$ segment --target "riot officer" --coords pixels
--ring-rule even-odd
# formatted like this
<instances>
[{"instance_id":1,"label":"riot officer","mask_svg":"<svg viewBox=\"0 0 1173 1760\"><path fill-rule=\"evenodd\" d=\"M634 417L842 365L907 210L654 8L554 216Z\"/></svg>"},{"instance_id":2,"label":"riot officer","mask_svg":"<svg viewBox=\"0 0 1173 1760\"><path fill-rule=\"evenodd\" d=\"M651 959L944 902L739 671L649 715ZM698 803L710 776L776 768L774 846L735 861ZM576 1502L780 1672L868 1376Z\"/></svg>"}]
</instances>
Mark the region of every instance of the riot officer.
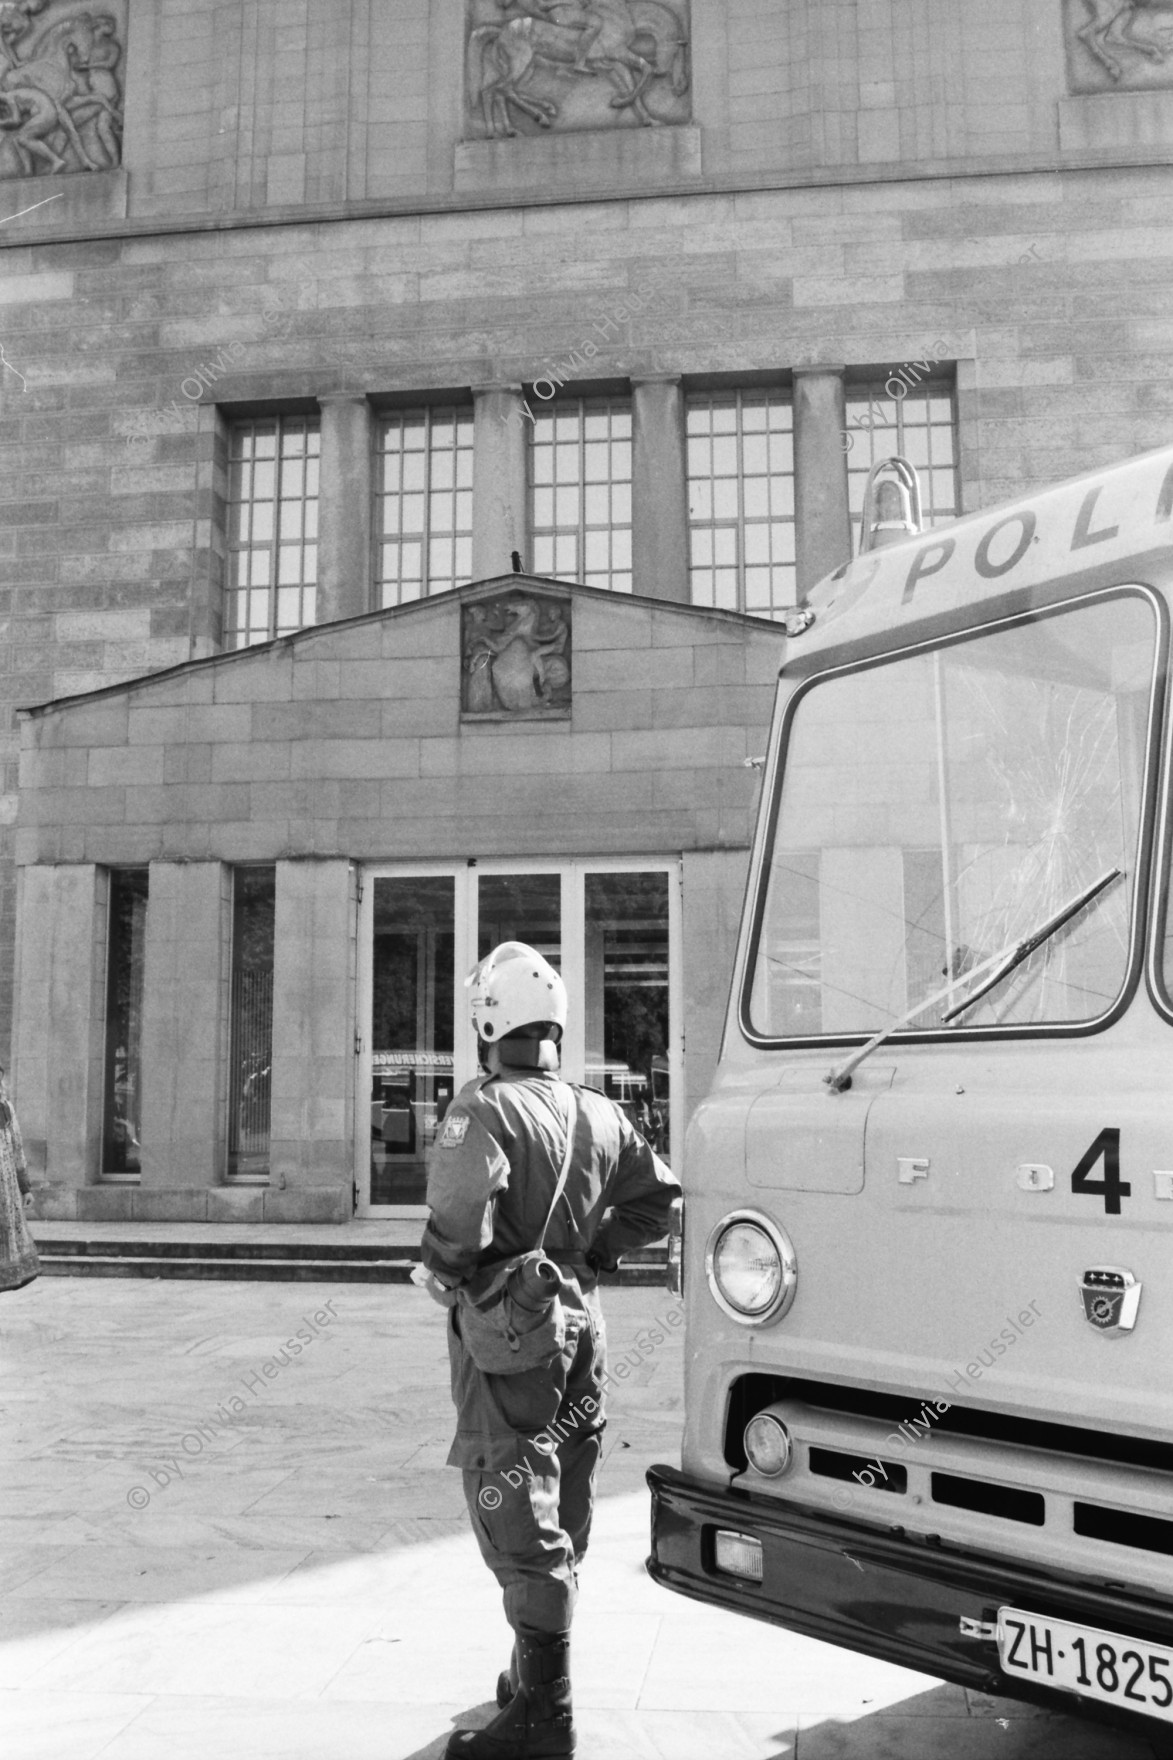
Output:
<instances>
[{"instance_id":1,"label":"riot officer","mask_svg":"<svg viewBox=\"0 0 1173 1760\"><path fill-rule=\"evenodd\" d=\"M581 1560L587 1548L604 1419L605 1340L596 1284L600 1269L614 1269L620 1254L665 1234L680 1185L615 1103L592 1088L569 1088L557 1075L569 1000L561 976L543 957L521 942L504 942L479 963L468 980L484 1075L461 1090L449 1109L430 1155L422 1261L449 1310L448 1337L457 1428L447 1464L461 1468L470 1517L483 1557L502 1587L506 1619L515 1633L512 1666L498 1681L499 1715L483 1731L458 1730L447 1745L448 1760L558 1760L574 1750L569 1670L569 1634ZM503 1260L532 1249L549 1214L544 1251L562 1270L567 1329L565 1349L548 1365L509 1375L479 1371L462 1342L457 1287L474 1299ZM564 1164L569 1166L564 1191L550 1212Z\"/></svg>"}]
</instances>

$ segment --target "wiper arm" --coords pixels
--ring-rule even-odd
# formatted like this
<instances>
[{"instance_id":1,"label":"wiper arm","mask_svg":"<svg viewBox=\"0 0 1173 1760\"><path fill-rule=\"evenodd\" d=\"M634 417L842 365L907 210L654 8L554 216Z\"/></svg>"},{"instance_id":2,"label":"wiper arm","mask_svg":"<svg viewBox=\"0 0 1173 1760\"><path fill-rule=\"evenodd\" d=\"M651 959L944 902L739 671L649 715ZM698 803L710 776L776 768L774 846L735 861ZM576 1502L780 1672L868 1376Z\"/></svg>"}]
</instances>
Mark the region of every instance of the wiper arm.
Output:
<instances>
[{"instance_id":1,"label":"wiper arm","mask_svg":"<svg viewBox=\"0 0 1173 1760\"><path fill-rule=\"evenodd\" d=\"M942 1017L944 1022L952 1021L991 990L1116 879L1121 876L1122 870L1115 866L1058 910L1035 930L1019 941L1004 956L1000 965L972 992Z\"/></svg>"},{"instance_id":2,"label":"wiper arm","mask_svg":"<svg viewBox=\"0 0 1173 1760\"><path fill-rule=\"evenodd\" d=\"M980 977L983 981L942 1018L949 1022L991 990L1045 941L1096 897L1124 871L1115 866L1053 914L1034 931L952 980L932 995L886 1025L841 1065L823 1078L833 1093L849 1088L853 1071L876 1049L896 1032L949 996L960 986Z\"/></svg>"}]
</instances>

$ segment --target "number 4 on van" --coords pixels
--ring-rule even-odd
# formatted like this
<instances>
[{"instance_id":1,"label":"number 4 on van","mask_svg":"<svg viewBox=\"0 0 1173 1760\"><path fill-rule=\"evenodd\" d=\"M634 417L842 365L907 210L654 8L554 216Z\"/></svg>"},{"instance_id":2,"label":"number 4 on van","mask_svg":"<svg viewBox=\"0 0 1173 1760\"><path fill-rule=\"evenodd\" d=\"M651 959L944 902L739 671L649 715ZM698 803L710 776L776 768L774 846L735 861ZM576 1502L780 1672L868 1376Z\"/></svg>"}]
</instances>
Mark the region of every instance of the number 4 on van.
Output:
<instances>
[{"instance_id":1,"label":"number 4 on van","mask_svg":"<svg viewBox=\"0 0 1173 1760\"><path fill-rule=\"evenodd\" d=\"M1081 1158L1071 1176L1071 1189L1074 1194L1103 1196L1105 1214L1118 1216L1121 1212L1121 1199L1131 1195L1131 1184L1121 1180L1119 1161L1120 1130L1116 1128L1105 1128L1099 1134ZM1103 1159L1103 1178L1098 1180L1090 1178L1091 1170Z\"/></svg>"}]
</instances>

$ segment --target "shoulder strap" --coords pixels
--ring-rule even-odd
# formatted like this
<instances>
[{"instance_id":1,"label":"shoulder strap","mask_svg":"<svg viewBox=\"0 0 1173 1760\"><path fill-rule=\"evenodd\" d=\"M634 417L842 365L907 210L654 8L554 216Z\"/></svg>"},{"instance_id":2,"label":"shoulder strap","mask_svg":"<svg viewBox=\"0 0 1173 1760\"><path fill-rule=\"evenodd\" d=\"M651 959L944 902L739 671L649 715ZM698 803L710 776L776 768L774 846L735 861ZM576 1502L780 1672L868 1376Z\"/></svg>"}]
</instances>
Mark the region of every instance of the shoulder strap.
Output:
<instances>
[{"instance_id":1,"label":"shoulder strap","mask_svg":"<svg viewBox=\"0 0 1173 1760\"><path fill-rule=\"evenodd\" d=\"M544 1239L555 1209L565 1187L572 1162L578 1108L574 1089L570 1084L566 1084L569 1103L566 1128L567 1132L566 1145L558 1182L546 1217L536 1243L536 1249L541 1250L544 1244Z\"/></svg>"}]
</instances>

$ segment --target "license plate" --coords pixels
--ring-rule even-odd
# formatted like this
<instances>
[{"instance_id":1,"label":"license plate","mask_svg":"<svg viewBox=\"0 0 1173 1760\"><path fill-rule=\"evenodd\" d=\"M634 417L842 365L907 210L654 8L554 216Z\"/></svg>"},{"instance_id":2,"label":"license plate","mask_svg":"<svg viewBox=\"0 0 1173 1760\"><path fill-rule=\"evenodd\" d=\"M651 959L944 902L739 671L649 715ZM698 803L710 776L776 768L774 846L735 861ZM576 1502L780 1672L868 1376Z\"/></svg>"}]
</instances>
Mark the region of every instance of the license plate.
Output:
<instances>
[{"instance_id":1,"label":"license plate","mask_svg":"<svg viewBox=\"0 0 1173 1760\"><path fill-rule=\"evenodd\" d=\"M1004 1606L998 1612L997 1641L1002 1671L1173 1723L1173 1648L1163 1648L1142 1640L1041 1616Z\"/></svg>"}]
</instances>

